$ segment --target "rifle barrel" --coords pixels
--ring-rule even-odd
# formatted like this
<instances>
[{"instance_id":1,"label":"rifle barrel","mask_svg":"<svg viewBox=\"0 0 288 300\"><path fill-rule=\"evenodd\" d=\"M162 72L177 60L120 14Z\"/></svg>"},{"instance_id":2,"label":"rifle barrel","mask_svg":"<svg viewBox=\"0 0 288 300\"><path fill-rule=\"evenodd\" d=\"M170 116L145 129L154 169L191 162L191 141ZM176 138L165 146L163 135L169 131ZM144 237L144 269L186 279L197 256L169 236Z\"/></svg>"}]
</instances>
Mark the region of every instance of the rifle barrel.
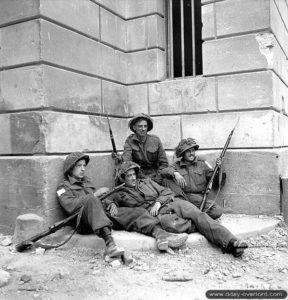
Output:
<instances>
[{"instance_id":1,"label":"rifle barrel","mask_svg":"<svg viewBox=\"0 0 288 300\"><path fill-rule=\"evenodd\" d=\"M207 197L212 188L212 185L215 177L219 168L219 165L215 164L217 165L215 166L211 177L208 183L204 193L200 207L200 210L203 211L203 209L207 200ZM234 127L231 131L227 139L220 155L220 158L223 159L225 155L227 149L229 145L235 129L238 123L240 118L239 117Z\"/></svg>"},{"instance_id":2,"label":"rifle barrel","mask_svg":"<svg viewBox=\"0 0 288 300\"><path fill-rule=\"evenodd\" d=\"M108 117L108 113L106 116L107 118L109 130L110 138L112 146L113 152L117 154L117 150L113 134L110 124L109 118Z\"/></svg>"}]
</instances>

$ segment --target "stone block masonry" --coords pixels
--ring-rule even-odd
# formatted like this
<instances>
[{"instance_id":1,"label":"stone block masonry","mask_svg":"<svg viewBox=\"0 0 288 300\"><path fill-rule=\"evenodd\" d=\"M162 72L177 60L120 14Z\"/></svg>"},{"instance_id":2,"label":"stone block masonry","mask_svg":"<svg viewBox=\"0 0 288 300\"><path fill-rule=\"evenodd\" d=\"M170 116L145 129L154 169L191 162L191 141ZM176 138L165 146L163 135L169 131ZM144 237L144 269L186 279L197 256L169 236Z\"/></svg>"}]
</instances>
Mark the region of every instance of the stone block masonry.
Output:
<instances>
[{"instance_id":1,"label":"stone block masonry","mask_svg":"<svg viewBox=\"0 0 288 300\"><path fill-rule=\"evenodd\" d=\"M158 83L149 84L149 95L150 113L154 115L192 112L209 112L216 111L215 84L215 78L200 78L170 81L165 81Z\"/></svg>"},{"instance_id":2,"label":"stone block masonry","mask_svg":"<svg viewBox=\"0 0 288 300\"><path fill-rule=\"evenodd\" d=\"M31 109L48 108L81 112L102 113L101 92L101 80L96 78L76 73L45 65L39 65L5 70L0 73L1 98L0 107L2 111L14 111Z\"/></svg>"},{"instance_id":3,"label":"stone block masonry","mask_svg":"<svg viewBox=\"0 0 288 300\"><path fill-rule=\"evenodd\" d=\"M283 121L279 113L271 111L251 111L253 112L234 113L228 113L184 116L182 117L183 137L193 136L201 144L204 149L223 148L226 140L230 132L236 124L239 117L239 120L229 147L234 148L260 148L281 147L287 145L282 138L284 133L284 124L280 124L282 121L286 124L288 120L285 116Z\"/></svg>"},{"instance_id":4,"label":"stone block masonry","mask_svg":"<svg viewBox=\"0 0 288 300\"><path fill-rule=\"evenodd\" d=\"M60 209L56 196L56 190L58 185L62 179L63 165L65 156L56 156L36 156L0 157L0 167L1 171L0 178L0 186L1 190L0 201L0 216L1 224L0 231L11 232L15 224L16 216L30 212L42 216L49 225L60 219L64 216ZM111 188L112 186L111 178L114 170L113 161L110 154L90 154L91 160L87 169L87 174L95 184L97 188L104 186Z\"/></svg>"},{"instance_id":5,"label":"stone block masonry","mask_svg":"<svg viewBox=\"0 0 288 300\"><path fill-rule=\"evenodd\" d=\"M1 229L11 233L17 216L24 213L36 213L44 217L49 224L63 217L55 196L55 191L61 177L63 162L67 154L73 151L85 151L91 154L91 166L98 166L87 170L97 187L112 185L113 163L110 153L111 147L105 114L109 114L117 148L121 150L125 140L130 132L127 127L127 117L137 112L148 111L148 86L144 82L154 82L164 78L165 70L164 46L165 47L163 10L164 6L159 5L160 1L103 1L73 0L68 3L64 1L34 0L11 2L13 1L0 1L1 48L0 53L0 121L3 132L0 149L1 188L4 192L0 202L1 210ZM133 29L133 25L143 30L143 35ZM144 104L140 107L137 102L141 98ZM137 100L134 104L129 104L128 99Z\"/></svg>"},{"instance_id":6,"label":"stone block masonry","mask_svg":"<svg viewBox=\"0 0 288 300\"><path fill-rule=\"evenodd\" d=\"M224 168L227 175L226 182L219 195L217 202L223 206L225 212L230 213L257 214L266 214L274 215L280 213L280 195L279 190L280 180L278 176L274 176L279 172L280 151L254 150L227 150L223 164ZM216 160L220 153L219 151L203 151L199 150L199 155L204 158L214 167ZM210 196L216 197L215 193ZM202 145L200 142L200 150ZM269 172L265 171L269 168Z\"/></svg>"},{"instance_id":7,"label":"stone block masonry","mask_svg":"<svg viewBox=\"0 0 288 300\"><path fill-rule=\"evenodd\" d=\"M202 0L203 44L203 76L166 81L166 51L165 6L164 0L73 0L69 1L39 0L1 0L0 5L0 125L2 132L0 147L0 189L4 191L0 197L0 227L11 233L17 215L30 212L39 214L50 224L63 217L55 196L55 190L61 178L63 162L67 154L73 151L86 151L92 158L88 171L97 187L112 185L113 162L110 155L111 144L109 139L106 116L108 112L118 149L122 150L125 139L131 133L127 127L129 117L140 112L151 114L155 123L152 133L160 136L164 146L170 154L181 138L191 136L200 143L200 155L205 155L212 164L240 115L240 120L231 142L226 161L228 181L219 198L228 212L279 214L280 210L278 178L288 170L286 162L288 141L287 132L288 97L287 36L287 0L228 0L224 1Z\"/></svg>"},{"instance_id":8,"label":"stone block masonry","mask_svg":"<svg viewBox=\"0 0 288 300\"><path fill-rule=\"evenodd\" d=\"M285 54L272 33L260 33L258 34L252 34L216 40L206 41L203 45L203 73L210 76L219 74L258 71L265 69L272 69L285 82L286 86L288 82L288 62Z\"/></svg>"},{"instance_id":9,"label":"stone block masonry","mask_svg":"<svg viewBox=\"0 0 288 300\"><path fill-rule=\"evenodd\" d=\"M67 153L77 151L86 151L90 152L97 151L111 151L111 145L106 117L77 114L73 114L53 112L25 112L14 114L0 114L0 120L1 128L6 129L5 136L6 143L0 143L0 154L5 155L22 154ZM121 150L124 141L128 134L128 120L119 118L111 118L110 122L115 136L115 141Z\"/></svg>"}]
</instances>

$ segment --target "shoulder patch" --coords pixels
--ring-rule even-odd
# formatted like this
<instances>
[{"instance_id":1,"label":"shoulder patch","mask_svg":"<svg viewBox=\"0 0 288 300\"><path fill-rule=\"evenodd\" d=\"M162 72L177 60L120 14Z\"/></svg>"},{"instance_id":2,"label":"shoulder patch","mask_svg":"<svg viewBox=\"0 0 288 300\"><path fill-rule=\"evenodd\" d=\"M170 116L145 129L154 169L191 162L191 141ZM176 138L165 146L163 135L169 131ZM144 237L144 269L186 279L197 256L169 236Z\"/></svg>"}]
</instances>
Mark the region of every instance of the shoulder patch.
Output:
<instances>
[{"instance_id":1,"label":"shoulder patch","mask_svg":"<svg viewBox=\"0 0 288 300\"><path fill-rule=\"evenodd\" d=\"M62 188L58 190L57 189L57 194L59 198L64 192L65 194L66 190L63 188Z\"/></svg>"},{"instance_id":2,"label":"shoulder patch","mask_svg":"<svg viewBox=\"0 0 288 300\"><path fill-rule=\"evenodd\" d=\"M204 161L207 166L211 169L212 169L212 166L206 161Z\"/></svg>"}]
</instances>

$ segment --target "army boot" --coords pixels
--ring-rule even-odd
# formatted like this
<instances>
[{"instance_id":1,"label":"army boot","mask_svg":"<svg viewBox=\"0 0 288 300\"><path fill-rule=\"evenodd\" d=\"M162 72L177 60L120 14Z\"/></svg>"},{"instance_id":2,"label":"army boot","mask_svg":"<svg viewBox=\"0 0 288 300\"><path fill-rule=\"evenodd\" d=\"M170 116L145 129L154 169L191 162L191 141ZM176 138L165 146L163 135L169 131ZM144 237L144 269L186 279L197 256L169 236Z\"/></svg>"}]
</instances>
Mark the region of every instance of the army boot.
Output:
<instances>
[{"instance_id":1,"label":"army boot","mask_svg":"<svg viewBox=\"0 0 288 300\"><path fill-rule=\"evenodd\" d=\"M152 236L156 239L157 248L162 251L164 250L167 251L169 247L174 248L181 247L186 241L188 237L189 236L185 233L178 234L170 233L169 233L164 230L158 225L156 225L153 230L152 232Z\"/></svg>"},{"instance_id":2,"label":"army boot","mask_svg":"<svg viewBox=\"0 0 288 300\"><path fill-rule=\"evenodd\" d=\"M244 251L244 250L248 248L248 246L246 242L239 240L233 239L231 240L230 240L226 249L226 253L230 253L231 254L235 257L241 257L243 255Z\"/></svg>"},{"instance_id":3,"label":"army boot","mask_svg":"<svg viewBox=\"0 0 288 300\"><path fill-rule=\"evenodd\" d=\"M111 229L108 227L104 227L100 229L100 237L102 237L105 243L106 247L106 254L111 257L121 257L124 253L125 252L123 248L117 246L114 241L111 234Z\"/></svg>"}]
</instances>

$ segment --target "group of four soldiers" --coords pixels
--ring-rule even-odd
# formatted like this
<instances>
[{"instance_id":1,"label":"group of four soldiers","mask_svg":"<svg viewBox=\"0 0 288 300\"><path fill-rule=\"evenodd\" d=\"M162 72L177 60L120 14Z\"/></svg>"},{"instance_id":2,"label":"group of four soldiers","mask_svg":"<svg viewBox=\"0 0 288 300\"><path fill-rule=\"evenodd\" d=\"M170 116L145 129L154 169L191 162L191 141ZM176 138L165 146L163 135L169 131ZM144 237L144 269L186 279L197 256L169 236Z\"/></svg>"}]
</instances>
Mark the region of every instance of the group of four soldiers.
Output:
<instances>
[{"instance_id":1,"label":"group of four soldiers","mask_svg":"<svg viewBox=\"0 0 288 300\"><path fill-rule=\"evenodd\" d=\"M193 138L181 139L175 150L176 157L181 159L169 166L165 152L159 137L146 133L153 129L153 120L147 114L140 114L130 120L129 127L133 133L126 139L122 156L114 153L113 157L121 164L117 176L117 184L123 184L117 191L101 202L98 197L99 193L84 172L89 161L89 156L80 152L70 153L64 163L64 180L57 189L57 194L60 204L68 214L72 214L83 208L80 224L77 230L81 233L94 233L104 239L107 248L106 253L111 257L117 257L123 255L124 249L116 245L111 234L112 228L139 232L143 234L155 237L158 249L163 251L182 246L186 241L189 233L197 231L203 235L211 242L221 248L223 252L230 253L236 257L241 256L247 247L246 243L238 239L215 219L219 218L222 213L221 207L210 201L205 202L204 212L199 210L203 194L213 171L207 162L197 157L194 152L200 147ZM217 159L217 164L221 165L221 159Z\"/></svg>"}]
</instances>

